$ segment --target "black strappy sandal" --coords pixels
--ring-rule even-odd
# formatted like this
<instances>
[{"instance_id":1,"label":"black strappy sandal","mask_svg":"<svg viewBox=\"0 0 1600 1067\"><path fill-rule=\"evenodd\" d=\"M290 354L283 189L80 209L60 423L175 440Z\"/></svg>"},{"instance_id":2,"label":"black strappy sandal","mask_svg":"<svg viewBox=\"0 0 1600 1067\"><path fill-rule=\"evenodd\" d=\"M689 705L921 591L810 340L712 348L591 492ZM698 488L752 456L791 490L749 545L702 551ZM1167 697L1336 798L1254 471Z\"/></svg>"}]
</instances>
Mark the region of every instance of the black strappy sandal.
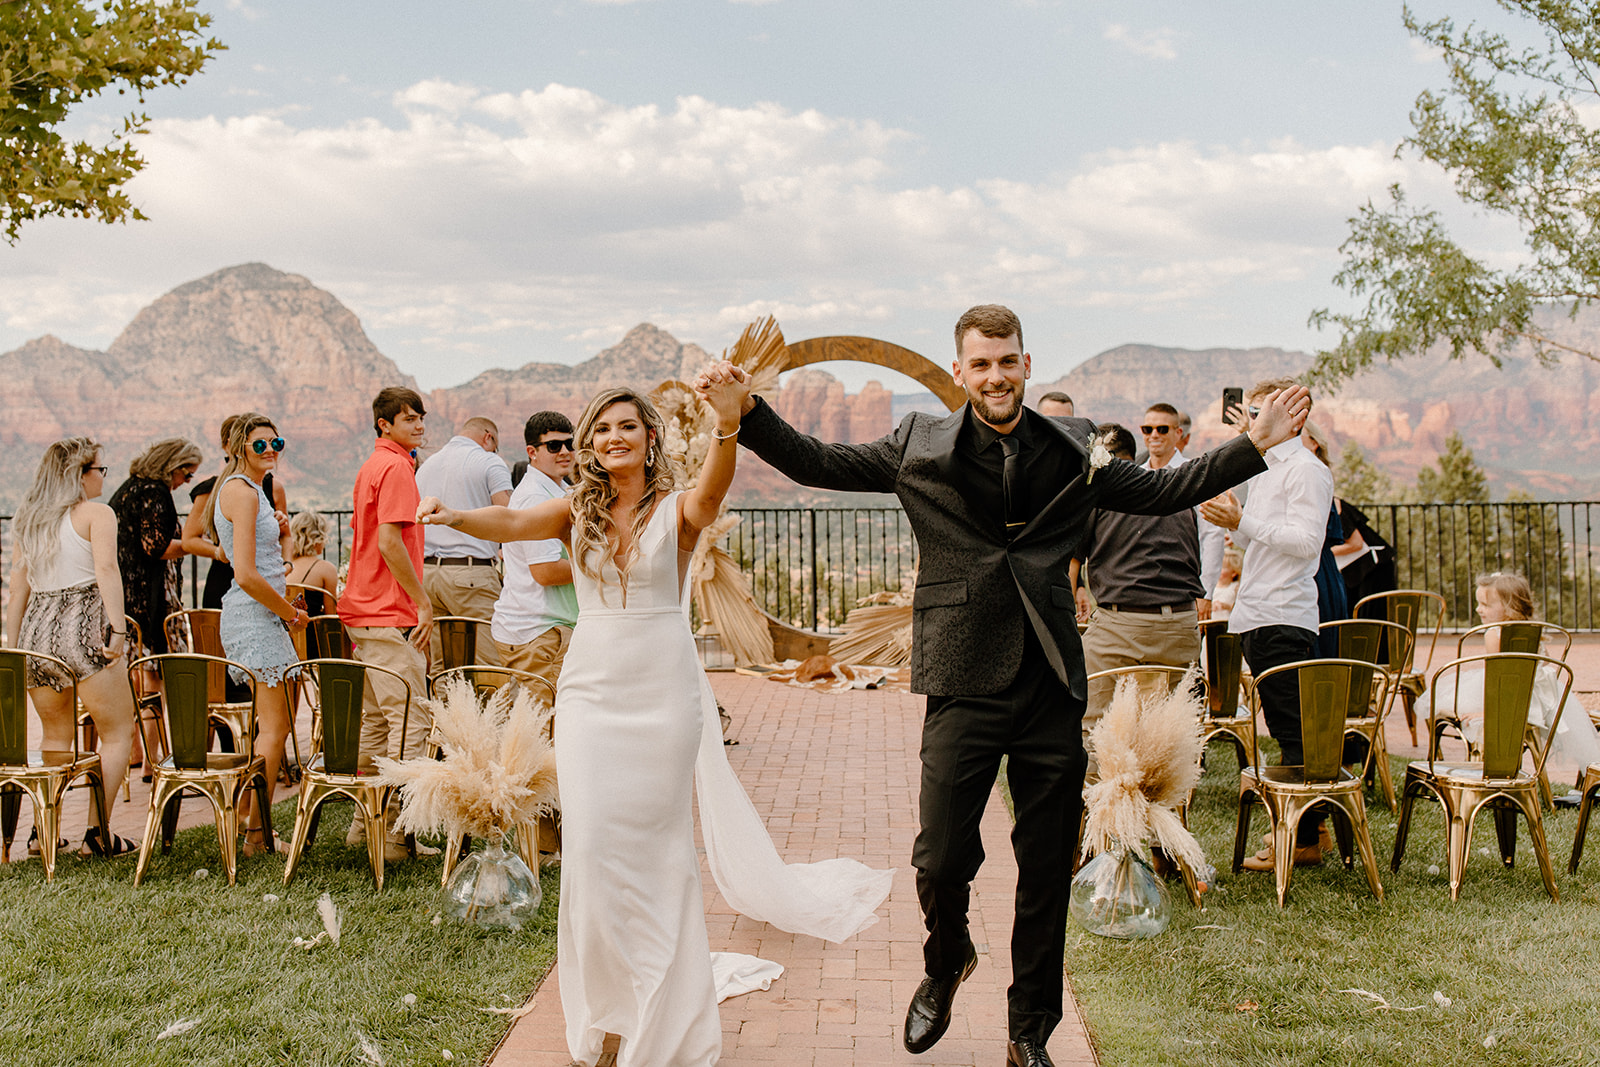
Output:
<instances>
[{"instance_id":1,"label":"black strappy sandal","mask_svg":"<svg viewBox=\"0 0 1600 1067\"><path fill-rule=\"evenodd\" d=\"M42 853L40 841L37 828L33 828L26 843L27 854L31 857L40 857ZM71 846L69 840L62 838L58 843L57 849L58 853L70 850Z\"/></svg>"},{"instance_id":2,"label":"black strappy sandal","mask_svg":"<svg viewBox=\"0 0 1600 1067\"><path fill-rule=\"evenodd\" d=\"M90 827L84 839L84 847L93 855L108 859L138 852L140 846L139 842L125 839L113 833L108 844L101 841L98 827Z\"/></svg>"}]
</instances>

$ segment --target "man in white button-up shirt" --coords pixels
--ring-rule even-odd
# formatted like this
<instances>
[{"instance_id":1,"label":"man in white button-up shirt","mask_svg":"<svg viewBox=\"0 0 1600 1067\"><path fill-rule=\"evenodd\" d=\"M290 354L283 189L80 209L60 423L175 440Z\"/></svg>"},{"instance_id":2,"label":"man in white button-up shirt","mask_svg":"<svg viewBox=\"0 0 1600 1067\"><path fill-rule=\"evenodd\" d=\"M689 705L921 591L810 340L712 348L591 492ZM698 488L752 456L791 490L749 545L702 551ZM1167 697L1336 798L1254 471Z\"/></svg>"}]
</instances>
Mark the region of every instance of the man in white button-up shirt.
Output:
<instances>
[{"instance_id":1,"label":"man in white button-up shirt","mask_svg":"<svg viewBox=\"0 0 1600 1067\"><path fill-rule=\"evenodd\" d=\"M1201 505L1201 516L1232 532L1233 542L1245 552L1236 604L1229 619L1229 632L1241 634L1244 657L1256 677L1279 665L1314 658L1319 616L1315 579L1333 495L1332 473L1295 437L1266 450L1267 470L1248 481L1248 502L1241 508L1231 492ZM1303 763L1298 686L1292 673L1270 679L1258 694L1269 733L1279 744L1285 766ZM1321 817L1308 815L1299 826L1294 862L1314 865L1322 860L1318 845ZM1267 380L1254 385L1247 396L1247 416L1252 417L1262 397L1294 383L1287 380ZM1271 847L1244 862L1250 870L1273 870Z\"/></svg>"}]
</instances>

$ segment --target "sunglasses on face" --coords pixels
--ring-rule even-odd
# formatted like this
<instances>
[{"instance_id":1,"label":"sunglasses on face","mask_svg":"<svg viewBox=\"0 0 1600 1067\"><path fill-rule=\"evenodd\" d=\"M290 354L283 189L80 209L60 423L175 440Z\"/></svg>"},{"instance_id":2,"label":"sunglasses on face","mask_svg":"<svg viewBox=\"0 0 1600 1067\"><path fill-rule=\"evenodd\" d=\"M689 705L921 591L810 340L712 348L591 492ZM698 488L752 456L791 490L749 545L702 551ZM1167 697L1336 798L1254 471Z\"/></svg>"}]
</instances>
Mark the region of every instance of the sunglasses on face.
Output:
<instances>
[{"instance_id":1,"label":"sunglasses on face","mask_svg":"<svg viewBox=\"0 0 1600 1067\"><path fill-rule=\"evenodd\" d=\"M571 451L575 449L574 439L568 438L567 439L549 440L542 442L534 447L541 447L547 450L551 455L558 455L562 450Z\"/></svg>"},{"instance_id":2,"label":"sunglasses on face","mask_svg":"<svg viewBox=\"0 0 1600 1067\"><path fill-rule=\"evenodd\" d=\"M99 465L91 465L84 468L84 474L97 471L104 477L108 472L108 467Z\"/></svg>"},{"instance_id":3,"label":"sunglasses on face","mask_svg":"<svg viewBox=\"0 0 1600 1067\"><path fill-rule=\"evenodd\" d=\"M270 439L257 439L250 442L251 448L258 456L264 454L270 446L272 452L282 452L286 446L285 440L281 436Z\"/></svg>"},{"instance_id":4,"label":"sunglasses on face","mask_svg":"<svg viewBox=\"0 0 1600 1067\"><path fill-rule=\"evenodd\" d=\"M1249 416L1252 419L1259 417L1262 409L1258 406L1251 406L1246 409Z\"/></svg>"},{"instance_id":5,"label":"sunglasses on face","mask_svg":"<svg viewBox=\"0 0 1600 1067\"><path fill-rule=\"evenodd\" d=\"M1142 434L1147 435L1157 434L1163 436L1167 435L1174 427L1164 425L1141 425L1140 429Z\"/></svg>"}]
</instances>

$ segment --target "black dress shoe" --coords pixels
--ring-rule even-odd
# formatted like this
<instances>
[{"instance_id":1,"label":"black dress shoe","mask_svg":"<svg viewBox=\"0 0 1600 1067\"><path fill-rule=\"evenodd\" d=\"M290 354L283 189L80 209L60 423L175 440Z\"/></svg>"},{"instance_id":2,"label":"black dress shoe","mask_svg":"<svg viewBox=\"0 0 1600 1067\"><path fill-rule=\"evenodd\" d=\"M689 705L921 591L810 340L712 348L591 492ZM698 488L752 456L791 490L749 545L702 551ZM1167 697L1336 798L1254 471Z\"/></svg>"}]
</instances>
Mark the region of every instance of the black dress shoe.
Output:
<instances>
[{"instance_id":1,"label":"black dress shoe","mask_svg":"<svg viewBox=\"0 0 1600 1067\"><path fill-rule=\"evenodd\" d=\"M1030 1039L1020 1039L1008 1043L1007 1058L1007 1067L1055 1067L1044 1044Z\"/></svg>"},{"instance_id":2,"label":"black dress shoe","mask_svg":"<svg viewBox=\"0 0 1600 1067\"><path fill-rule=\"evenodd\" d=\"M940 1040L949 1027L954 994L959 986L974 970L977 960L975 948L969 945L967 960L957 972L943 977L926 977L921 983L908 1008L904 1032L904 1046L912 1053L926 1052Z\"/></svg>"}]
</instances>

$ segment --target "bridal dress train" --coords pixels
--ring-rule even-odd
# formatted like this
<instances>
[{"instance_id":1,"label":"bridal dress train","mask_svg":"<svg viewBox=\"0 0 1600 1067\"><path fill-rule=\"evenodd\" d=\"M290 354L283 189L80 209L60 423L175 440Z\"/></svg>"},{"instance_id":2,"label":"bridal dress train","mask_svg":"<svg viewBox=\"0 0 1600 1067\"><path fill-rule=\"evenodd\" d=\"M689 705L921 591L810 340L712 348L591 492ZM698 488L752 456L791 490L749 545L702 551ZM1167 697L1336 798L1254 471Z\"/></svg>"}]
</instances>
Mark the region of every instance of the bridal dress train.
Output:
<instances>
[{"instance_id":1,"label":"bridal dress train","mask_svg":"<svg viewBox=\"0 0 1600 1067\"><path fill-rule=\"evenodd\" d=\"M788 931L840 942L875 922L893 875L847 859L785 865L726 759L713 695L697 655L688 621L684 574L690 554L678 550L678 496L661 500L641 536L624 592L615 564L606 560L602 585L573 568L580 613L558 685L556 747L563 830L558 946L561 994L569 1050L578 1064L595 1064L606 1033L621 1035L618 1064L624 1067L697 1067L716 1063L722 1047L718 1000L769 985L783 968L755 957L709 951L700 868L694 840L693 807L696 792L709 867L723 898L740 913Z\"/></svg>"}]
</instances>

